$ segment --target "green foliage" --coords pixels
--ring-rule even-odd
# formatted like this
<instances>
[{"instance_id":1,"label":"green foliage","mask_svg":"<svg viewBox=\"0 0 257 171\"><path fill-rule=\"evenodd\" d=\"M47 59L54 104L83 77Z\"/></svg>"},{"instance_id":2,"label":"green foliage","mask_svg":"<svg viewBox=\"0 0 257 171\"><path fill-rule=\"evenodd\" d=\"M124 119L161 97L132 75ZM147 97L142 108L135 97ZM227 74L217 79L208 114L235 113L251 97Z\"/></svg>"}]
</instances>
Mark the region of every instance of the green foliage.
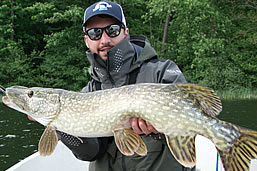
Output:
<instances>
[{"instance_id":1,"label":"green foliage","mask_svg":"<svg viewBox=\"0 0 257 171\"><path fill-rule=\"evenodd\" d=\"M145 14L146 8L145 2L141 0L123 0L122 2L122 6L125 14L126 16L126 20L129 31L131 35L148 35L150 34L149 30L149 26L146 24L142 24L142 16ZM131 10L132 9L134 10Z\"/></svg>"},{"instance_id":2,"label":"green foliage","mask_svg":"<svg viewBox=\"0 0 257 171\"><path fill-rule=\"evenodd\" d=\"M118 0L123 8L131 35L137 34L147 36L161 58L170 59L177 63L182 70L189 82L202 84L219 90L252 89L257 89L257 70L256 41L257 37L256 26L256 0L222 0L218 1L208 0ZM86 48L83 39L82 25L84 10L96 0L88 1L78 0L74 1L50 0L41 1L37 0L26 1L22 0L1 0L0 7L0 84L4 86L15 85L54 87L76 90L80 90L88 82L89 76L85 71L89 66L85 53ZM163 45L162 40L165 20L171 5L171 18L168 29L167 42Z\"/></svg>"},{"instance_id":3,"label":"green foliage","mask_svg":"<svg viewBox=\"0 0 257 171\"><path fill-rule=\"evenodd\" d=\"M45 59L40 66L41 75L39 79L42 83L42 85L47 86L63 88L74 90L78 90L82 88L86 83L88 78L83 74L83 68L89 65L85 56L83 46L83 37L78 32L74 32L74 29L71 28L63 30L62 32L55 33L46 37L45 39L47 43L46 50L40 55ZM73 47L70 47L70 43L73 43Z\"/></svg>"},{"instance_id":4,"label":"green foliage","mask_svg":"<svg viewBox=\"0 0 257 171\"><path fill-rule=\"evenodd\" d=\"M256 12L256 1L252 0L246 1L241 0L237 1L229 1L228 6L234 5L234 7L228 12L231 17L233 23L233 27L231 29L234 33L231 37L230 42L233 49L231 56L231 61L237 65L246 75L244 81L248 83L248 86L253 87L257 87L257 55L256 51L257 47L256 43L257 37L256 27L257 23Z\"/></svg>"},{"instance_id":5,"label":"green foliage","mask_svg":"<svg viewBox=\"0 0 257 171\"><path fill-rule=\"evenodd\" d=\"M13 16L6 18L7 14L9 17L11 13L10 7L6 4L5 4L0 7L0 23L1 27L0 28L1 40L2 38L1 42L3 42L5 40L10 38L10 35L14 34L13 24L12 21L15 17L16 16Z\"/></svg>"},{"instance_id":6,"label":"green foliage","mask_svg":"<svg viewBox=\"0 0 257 171\"><path fill-rule=\"evenodd\" d=\"M0 81L1 85L9 86L13 84L14 83L19 83L22 85L31 85L35 82L34 81L29 75L34 73L31 70L31 64L32 64L30 60L24 52L20 44L13 41L9 40L6 44L1 46L0 54L1 58L0 69Z\"/></svg>"},{"instance_id":7,"label":"green foliage","mask_svg":"<svg viewBox=\"0 0 257 171\"><path fill-rule=\"evenodd\" d=\"M83 69L89 65L84 54L85 48L83 41L83 35L81 27L82 22L81 17L84 13L84 9L75 5L66 6L68 5L62 1L37 2L23 3L17 0L15 4L5 1L0 9L1 11L0 19L1 24L0 31L2 34L0 41L1 48L0 53L1 57L0 70L0 83L5 86L16 84L28 86L43 86L64 88L74 90L79 90L86 85L88 74L87 76L83 73ZM11 13L18 14L13 16L15 20L8 17ZM15 11L11 11L9 6L15 6ZM11 38L11 33L15 34L12 40L7 40ZM84 3L78 1L80 5Z\"/></svg>"},{"instance_id":8,"label":"green foliage","mask_svg":"<svg viewBox=\"0 0 257 171\"><path fill-rule=\"evenodd\" d=\"M257 67L256 46L256 16L256 11L253 7L251 10L243 8L238 9L237 4L233 4L234 2L202 0L203 1L187 0L175 0L171 2L172 4L172 19L170 23L168 41L165 52L161 53L160 32L153 34L151 41L162 57L170 59L176 62L183 71L188 81L205 85L217 89L224 89L246 87L256 87L256 71ZM155 18L163 20L163 11L167 11L168 6L167 1L152 0L147 4L150 9L145 18L148 23ZM237 17L245 18L239 21Z\"/></svg>"},{"instance_id":9,"label":"green foliage","mask_svg":"<svg viewBox=\"0 0 257 171\"><path fill-rule=\"evenodd\" d=\"M44 17L44 24L50 24L52 30L57 30L49 35L45 35L44 42L46 42L45 49L40 54L40 58L43 59L39 67L40 76L38 77L38 81L43 86L63 88L73 90L80 90L86 83L88 79L83 73L83 68L89 65L87 61L84 53L85 49L83 41L83 36L82 32L81 27L81 16L83 16L84 10L74 5L72 5L61 11L56 10L52 15L48 17ZM37 15L33 17L37 18ZM39 13L39 18L41 15ZM65 27L63 30L63 25ZM81 32L78 32L79 29ZM62 25L62 27L59 26Z\"/></svg>"}]
</instances>

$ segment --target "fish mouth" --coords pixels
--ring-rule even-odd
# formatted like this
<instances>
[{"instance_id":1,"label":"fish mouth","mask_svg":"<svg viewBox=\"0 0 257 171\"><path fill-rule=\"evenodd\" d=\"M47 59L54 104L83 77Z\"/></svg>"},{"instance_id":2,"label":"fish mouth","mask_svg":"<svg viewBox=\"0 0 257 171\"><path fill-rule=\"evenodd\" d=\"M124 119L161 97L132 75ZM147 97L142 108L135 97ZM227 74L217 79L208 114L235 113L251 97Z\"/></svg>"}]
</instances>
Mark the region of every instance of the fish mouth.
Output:
<instances>
[{"instance_id":1,"label":"fish mouth","mask_svg":"<svg viewBox=\"0 0 257 171\"><path fill-rule=\"evenodd\" d=\"M2 102L7 106L16 110L20 112L24 112L23 113L25 112L25 109L22 105L18 105L12 102L11 101L9 97L7 96L3 96L2 98Z\"/></svg>"},{"instance_id":2,"label":"fish mouth","mask_svg":"<svg viewBox=\"0 0 257 171\"><path fill-rule=\"evenodd\" d=\"M2 97L2 101L5 105L9 106L10 105L10 101L8 97L9 96L4 96Z\"/></svg>"}]
</instances>

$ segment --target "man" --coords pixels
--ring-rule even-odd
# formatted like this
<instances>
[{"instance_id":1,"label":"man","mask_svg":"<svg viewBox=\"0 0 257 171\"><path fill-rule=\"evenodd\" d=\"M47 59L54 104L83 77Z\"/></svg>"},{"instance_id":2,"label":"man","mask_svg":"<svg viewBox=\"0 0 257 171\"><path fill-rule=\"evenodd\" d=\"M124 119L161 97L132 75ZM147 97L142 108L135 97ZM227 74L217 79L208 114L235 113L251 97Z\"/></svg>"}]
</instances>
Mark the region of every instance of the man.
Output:
<instances>
[{"instance_id":1,"label":"man","mask_svg":"<svg viewBox=\"0 0 257 171\"><path fill-rule=\"evenodd\" d=\"M130 36L126 23L125 17L121 6L113 2L107 1L101 1L92 5L86 9L83 24L83 30L85 33L85 42L88 48L87 57L91 64L90 72L92 79L87 86L83 88L82 92L89 92L123 86L124 85L138 83L163 83L186 82L185 78L175 63L171 61L158 59L155 51L144 37L136 36ZM143 170L150 171L159 171L174 170L179 171L191 169L185 168L176 161L169 150L163 134L157 132L152 125L139 118L131 118L130 123L133 130L137 133L141 135L147 147L148 153L145 157L135 155L127 157L120 153L115 144L113 137L87 138L80 137L84 143L78 142L74 143L72 137L64 133L58 132L59 137L64 144L69 147L75 156L79 159L88 161L92 161L90 165L90 171L139 171Z\"/></svg>"}]
</instances>

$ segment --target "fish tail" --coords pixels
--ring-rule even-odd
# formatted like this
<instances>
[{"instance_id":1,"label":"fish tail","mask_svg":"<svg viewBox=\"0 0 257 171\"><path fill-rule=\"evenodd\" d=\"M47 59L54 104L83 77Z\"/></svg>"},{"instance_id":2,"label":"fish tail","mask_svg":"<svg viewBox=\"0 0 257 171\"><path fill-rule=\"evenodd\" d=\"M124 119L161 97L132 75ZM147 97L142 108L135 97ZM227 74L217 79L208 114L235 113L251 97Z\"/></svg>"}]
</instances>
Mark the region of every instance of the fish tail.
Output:
<instances>
[{"instance_id":1,"label":"fish tail","mask_svg":"<svg viewBox=\"0 0 257 171\"><path fill-rule=\"evenodd\" d=\"M239 130L241 134L239 138L235 141L232 147L229 152L227 151L222 151L218 149L219 154L223 164L225 171L239 171L243 170L245 171L249 170L251 159L253 159L257 158L257 131L251 130L244 128L239 128Z\"/></svg>"}]
</instances>

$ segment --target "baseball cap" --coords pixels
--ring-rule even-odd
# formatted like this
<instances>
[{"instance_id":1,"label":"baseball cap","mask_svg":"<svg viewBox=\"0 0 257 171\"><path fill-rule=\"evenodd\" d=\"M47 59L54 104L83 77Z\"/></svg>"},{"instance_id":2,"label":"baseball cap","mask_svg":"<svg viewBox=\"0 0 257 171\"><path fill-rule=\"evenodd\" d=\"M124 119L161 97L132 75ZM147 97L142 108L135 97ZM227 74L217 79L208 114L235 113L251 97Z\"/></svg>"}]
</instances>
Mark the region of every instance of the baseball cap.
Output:
<instances>
[{"instance_id":1,"label":"baseball cap","mask_svg":"<svg viewBox=\"0 0 257 171\"><path fill-rule=\"evenodd\" d=\"M83 25L83 30L85 33L85 27L87 23L88 20L94 16L99 15L108 15L113 17L123 24L126 28L126 22L124 14L121 6L118 4L114 2L108 1L100 1L96 3L95 3L87 8L85 11L84 16L84 21L82 27Z\"/></svg>"}]
</instances>

